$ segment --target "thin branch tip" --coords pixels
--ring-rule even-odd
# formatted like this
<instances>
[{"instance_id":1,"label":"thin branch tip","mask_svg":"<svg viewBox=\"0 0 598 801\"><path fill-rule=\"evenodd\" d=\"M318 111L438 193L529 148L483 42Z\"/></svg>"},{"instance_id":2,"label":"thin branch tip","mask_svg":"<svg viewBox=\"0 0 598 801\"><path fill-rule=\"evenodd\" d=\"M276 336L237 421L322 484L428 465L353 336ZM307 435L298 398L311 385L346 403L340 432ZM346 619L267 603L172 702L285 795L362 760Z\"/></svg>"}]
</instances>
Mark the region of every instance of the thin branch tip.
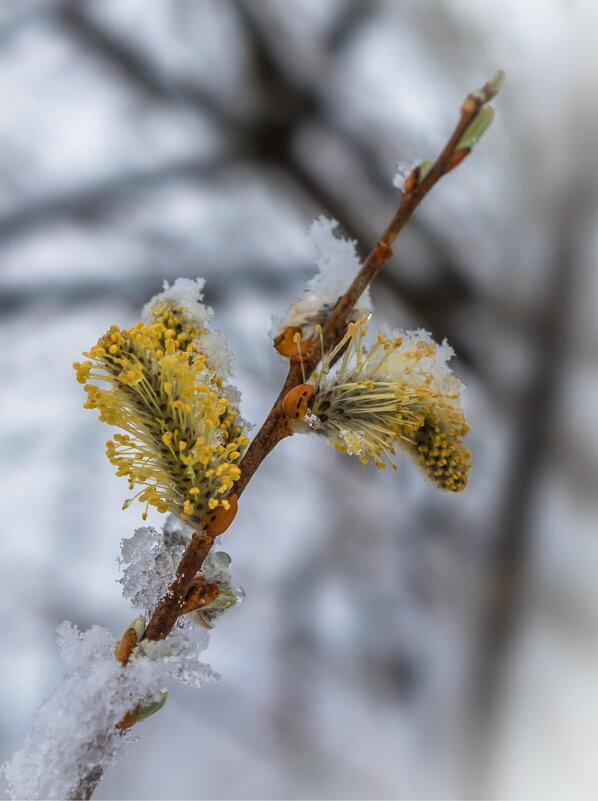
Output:
<instances>
[{"instance_id":1,"label":"thin branch tip","mask_svg":"<svg viewBox=\"0 0 598 801\"><path fill-rule=\"evenodd\" d=\"M239 465L241 474L229 496L232 510L220 513L211 531L208 520L203 531L194 533L167 594L158 604L144 634L144 639L162 639L170 633L187 599L187 594L211 547L216 536L231 522L236 512L236 502L265 458L281 440L293 434L289 420L283 409L283 401L290 391L304 383L304 376L312 372L322 356L322 347L326 350L335 347L345 334L348 319L358 299L392 255L394 241L423 199L440 178L459 164L492 122L493 110L489 108L480 116L480 112L489 100L497 95L504 82L505 72L499 69L481 88L469 94L461 108L461 115L456 127L436 160L420 162L406 179L409 191L404 190L395 215L364 261L352 282L329 315L323 327L321 340L317 337L303 342L297 355L294 331L288 331L274 340L275 349L289 357L289 368L286 380L264 423L250 444Z\"/></svg>"},{"instance_id":2,"label":"thin branch tip","mask_svg":"<svg viewBox=\"0 0 598 801\"><path fill-rule=\"evenodd\" d=\"M499 68L491 77L488 81L485 86L488 96L489 94L488 101L498 94L502 88L506 79L506 72Z\"/></svg>"}]
</instances>

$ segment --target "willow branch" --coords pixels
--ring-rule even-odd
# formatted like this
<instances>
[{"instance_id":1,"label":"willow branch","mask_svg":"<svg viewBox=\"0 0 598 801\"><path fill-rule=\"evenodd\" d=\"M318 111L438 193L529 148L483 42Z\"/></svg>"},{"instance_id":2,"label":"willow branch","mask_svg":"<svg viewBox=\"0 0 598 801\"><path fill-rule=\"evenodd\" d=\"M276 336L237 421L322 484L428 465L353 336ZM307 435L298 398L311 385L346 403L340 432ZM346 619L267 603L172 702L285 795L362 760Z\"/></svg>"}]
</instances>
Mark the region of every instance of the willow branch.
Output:
<instances>
[{"instance_id":1,"label":"willow branch","mask_svg":"<svg viewBox=\"0 0 598 801\"><path fill-rule=\"evenodd\" d=\"M363 263L359 271L330 314L323 330L324 350L331 350L344 336L349 315L359 298L393 254L392 246L396 238L421 202L438 180L457 166L471 152L471 147L458 149L459 143L484 106L498 93L503 79L503 74L499 72L480 89L468 95L462 105L457 125L434 163L424 177L420 181L420 166L415 167L405 181L404 189L398 209L388 226ZM321 357L321 344L318 338L314 338L313 344L303 357L295 356L290 359L289 371L282 389L264 423L254 438L240 463L241 477L236 483L234 491L239 497L262 462L280 440L292 434L288 419L282 410L282 402L287 392L303 381L303 373L309 376Z\"/></svg>"},{"instance_id":2,"label":"willow branch","mask_svg":"<svg viewBox=\"0 0 598 801\"><path fill-rule=\"evenodd\" d=\"M423 164L416 166L406 178L399 206L388 226L363 263L357 274L330 314L323 330L323 343L325 351L333 348L344 336L349 316L356 302L392 255L392 246L397 236L421 202L438 180L457 166L469 153L474 142L461 145L464 136L483 108L498 92L502 83L503 73L497 73L480 89L468 95L462 105L457 125L433 164L424 173ZM281 440L292 434L289 421L282 409L282 402L286 394L294 387L303 382L303 373L310 375L321 357L321 343L315 336L305 354L291 357L285 382L265 421L252 441L240 463L241 475L234 487L234 492L240 496L264 459ZM213 542L213 538L195 532L183 556L174 581L152 615L144 637L148 639L162 639L168 635L174 626L187 593Z\"/></svg>"}]
</instances>

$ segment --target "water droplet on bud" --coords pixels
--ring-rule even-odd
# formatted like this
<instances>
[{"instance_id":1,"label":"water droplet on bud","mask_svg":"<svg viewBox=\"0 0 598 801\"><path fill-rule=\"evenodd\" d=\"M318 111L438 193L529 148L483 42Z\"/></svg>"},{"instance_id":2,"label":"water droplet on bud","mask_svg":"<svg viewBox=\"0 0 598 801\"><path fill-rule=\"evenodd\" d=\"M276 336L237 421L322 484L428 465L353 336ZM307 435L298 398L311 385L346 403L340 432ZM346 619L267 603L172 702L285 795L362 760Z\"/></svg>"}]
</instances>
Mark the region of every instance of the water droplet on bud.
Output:
<instances>
[{"instance_id":1,"label":"water droplet on bud","mask_svg":"<svg viewBox=\"0 0 598 801\"><path fill-rule=\"evenodd\" d=\"M214 566L223 569L227 569L230 565L232 560L229 554L223 551L220 551L213 554L212 559Z\"/></svg>"},{"instance_id":2,"label":"water droplet on bud","mask_svg":"<svg viewBox=\"0 0 598 801\"><path fill-rule=\"evenodd\" d=\"M246 593L244 589L240 587L236 587L235 589L234 587L234 595L236 596L238 604L242 603L245 599L246 595Z\"/></svg>"}]
</instances>

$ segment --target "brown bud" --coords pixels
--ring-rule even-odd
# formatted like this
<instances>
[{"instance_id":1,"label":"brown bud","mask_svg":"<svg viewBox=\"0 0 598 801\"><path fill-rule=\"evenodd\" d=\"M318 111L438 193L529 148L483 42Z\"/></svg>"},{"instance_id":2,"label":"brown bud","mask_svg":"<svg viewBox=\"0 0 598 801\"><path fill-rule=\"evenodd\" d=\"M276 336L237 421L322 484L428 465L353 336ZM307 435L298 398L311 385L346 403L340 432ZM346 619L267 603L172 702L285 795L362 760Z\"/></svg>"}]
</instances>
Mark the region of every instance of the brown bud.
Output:
<instances>
[{"instance_id":1,"label":"brown bud","mask_svg":"<svg viewBox=\"0 0 598 801\"><path fill-rule=\"evenodd\" d=\"M461 148L461 149L454 151L449 158L447 162L446 172L450 171L459 165L470 152L470 148Z\"/></svg>"},{"instance_id":2,"label":"brown bud","mask_svg":"<svg viewBox=\"0 0 598 801\"><path fill-rule=\"evenodd\" d=\"M304 340L298 339L297 335L301 336L301 328L296 326L287 326L283 332L274 339L274 348L282 355L289 358L293 357L302 356L307 352L312 342L311 336Z\"/></svg>"},{"instance_id":3,"label":"brown bud","mask_svg":"<svg viewBox=\"0 0 598 801\"><path fill-rule=\"evenodd\" d=\"M403 192L408 195L411 192L419 185L420 179L420 174L419 167L415 167L406 178L403 185Z\"/></svg>"},{"instance_id":4,"label":"brown bud","mask_svg":"<svg viewBox=\"0 0 598 801\"><path fill-rule=\"evenodd\" d=\"M228 529L237 514L238 508L238 496L234 494L227 497L229 508L227 509L223 506L218 507L210 513L203 522L205 536L215 537L221 534Z\"/></svg>"},{"instance_id":5,"label":"brown bud","mask_svg":"<svg viewBox=\"0 0 598 801\"><path fill-rule=\"evenodd\" d=\"M220 589L218 584L207 582L200 573L193 581L180 608L179 616L190 613L211 603L217 599L220 593Z\"/></svg>"},{"instance_id":6,"label":"brown bud","mask_svg":"<svg viewBox=\"0 0 598 801\"><path fill-rule=\"evenodd\" d=\"M137 714L138 706L137 706L127 712L120 721L116 724L116 728L123 731L133 726L137 719Z\"/></svg>"},{"instance_id":7,"label":"brown bud","mask_svg":"<svg viewBox=\"0 0 598 801\"><path fill-rule=\"evenodd\" d=\"M122 665L126 665L133 650L136 646L138 642L137 635L133 628L128 627L120 639L116 644L114 652L116 658Z\"/></svg>"},{"instance_id":8,"label":"brown bud","mask_svg":"<svg viewBox=\"0 0 598 801\"><path fill-rule=\"evenodd\" d=\"M292 420L302 420L307 412L307 408L309 403L313 397L315 391L311 385L305 384L300 384L289 391L285 396L282 402L282 407L283 411L288 418Z\"/></svg>"}]
</instances>

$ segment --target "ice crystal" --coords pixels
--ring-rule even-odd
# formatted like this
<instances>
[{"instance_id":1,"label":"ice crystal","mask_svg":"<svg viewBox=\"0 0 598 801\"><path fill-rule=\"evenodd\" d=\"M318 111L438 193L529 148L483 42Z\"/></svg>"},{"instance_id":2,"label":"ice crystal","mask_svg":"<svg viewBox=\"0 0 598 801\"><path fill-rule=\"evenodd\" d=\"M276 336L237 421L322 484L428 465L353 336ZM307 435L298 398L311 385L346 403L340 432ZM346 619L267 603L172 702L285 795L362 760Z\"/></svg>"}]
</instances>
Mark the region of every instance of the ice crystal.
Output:
<instances>
[{"instance_id":1,"label":"ice crystal","mask_svg":"<svg viewBox=\"0 0 598 801\"><path fill-rule=\"evenodd\" d=\"M138 528L132 537L122 540L120 564L124 567L122 577L119 581L123 588L123 596L131 601L135 608L147 616L152 612L159 600L166 595L184 551L188 544L192 531L173 515L168 515L162 534L151 527ZM225 552L212 549L204 560L201 572L207 582L219 584L221 595L214 604L190 614L189 618L205 628L212 628L213 621L229 608L239 602L244 596L244 591L233 583L229 570L231 559Z\"/></svg>"},{"instance_id":2,"label":"ice crystal","mask_svg":"<svg viewBox=\"0 0 598 801\"><path fill-rule=\"evenodd\" d=\"M315 261L319 270L307 284L307 288L299 299L294 302L283 319L274 320L272 331L275 337L288 328L301 329L301 339L305 339L313 333L316 325L325 323L327 317L346 290L360 267L360 261L355 242L335 235L334 231L338 226L338 222L322 215L311 223L308 235L315 253ZM366 288L352 313L351 319L358 319L365 313L369 313L372 307L369 290Z\"/></svg>"},{"instance_id":3,"label":"ice crystal","mask_svg":"<svg viewBox=\"0 0 598 801\"><path fill-rule=\"evenodd\" d=\"M63 677L58 688L38 711L24 745L4 767L10 797L16 799L60 799L81 796L85 779L94 773L98 779L133 738L129 732L120 732L115 727L125 714L143 699L159 698L164 680L169 673L162 662L145 659L133 659L125 668L116 661L114 655L114 636L105 628L94 626L83 634L67 621L58 627L58 643Z\"/></svg>"},{"instance_id":4,"label":"ice crystal","mask_svg":"<svg viewBox=\"0 0 598 801\"><path fill-rule=\"evenodd\" d=\"M172 678L197 687L219 676L199 660L200 653L207 645L209 637L207 632L190 625L178 628L165 640L158 642L143 641L134 651L127 665L123 667L114 657L115 636L105 628L94 626L86 632L81 632L66 620L58 628L58 645L61 664L61 681L59 687L38 711L24 745L3 767L10 797L14 799L51 799L78 798L83 795L85 782L94 776L97 781L133 739L130 730L118 730L116 726L128 712L139 705L163 700L163 687L166 680Z\"/></svg>"},{"instance_id":5,"label":"ice crystal","mask_svg":"<svg viewBox=\"0 0 598 801\"><path fill-rule=\"evenodd\" d=\"M168 514L163 527L163 534L164 544L168 546L175 545L183 545L186 547L190 540L193 533L193 529L182 522L174 514Z\"/></svg>"},{"instance_id":6,"label":"ice crystal","mask_svg":"<svg viewBox=\"0 0 598 801\"><path fill-rule=\"evenodd\" d=\"M337 221L322 215L311 223L308 235L316 254L316 261L319 271L307 284L308 290L321 297L337 300L345 291L359 270L361 261L357 252L355 241L336 236L334 232L338 225ZM372 308L368 289L358 302L360 308Z\"/></svg>"},{"instance_id":7,"label":"ice crystal","mask_svg":"<svg viewBox=\"0 0 598 801\"><path fill-rule=\"evenodd\" d=\"M134 532L133 536L121 541L121 563L124 567L122 578L119 580L123 588L123 596L131 601L134 607L147 616L166 593L175 576L176 569L185 550L186 543L182 536L178 541L173 538L168 545L164 534L158 532L152 527L141 527Z\"/></svg>"},{"instance_id":8,"label":"ice crystal","mask_svg":"<svg viewBox=\"0 0 598 801\"><path fill-rule=\"evenodd\" d=\"M166 676L197 688L201 687L208 681L220 678L219 674L213 671L210 666L200 661L200 653L207 648L209 640L209 634L206 630L192 625L189 621L182 619L180 626L176 626L167 638L159 641L142 640L136 652L138 660L142 661L142 656L160 665Z\"/></svg>"}]
</instances>

